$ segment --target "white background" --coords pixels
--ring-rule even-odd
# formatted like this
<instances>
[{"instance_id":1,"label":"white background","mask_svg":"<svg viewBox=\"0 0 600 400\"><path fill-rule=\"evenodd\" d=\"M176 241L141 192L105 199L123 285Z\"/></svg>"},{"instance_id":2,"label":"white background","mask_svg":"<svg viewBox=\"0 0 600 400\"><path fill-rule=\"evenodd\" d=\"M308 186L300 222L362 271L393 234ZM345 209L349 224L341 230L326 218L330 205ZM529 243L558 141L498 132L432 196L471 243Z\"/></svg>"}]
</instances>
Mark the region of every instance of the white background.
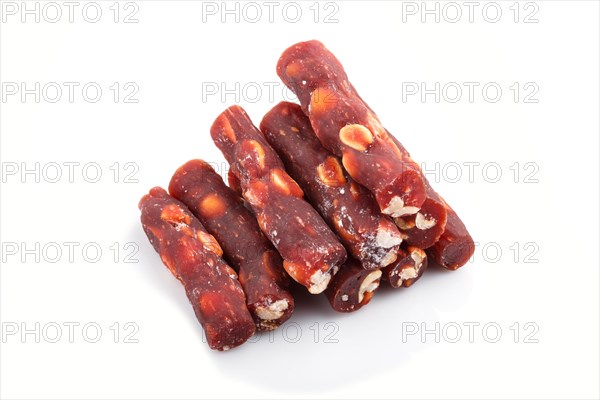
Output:
<instances>
[{"instance_id":1,"label":"white background","mask_svg":"<svg viewBox=\"0 0 600 400\"><path fill-rule=\"evenodd\" d=\"M294 10L279 3L270 23L267 4L258 3L263 19L253 24L255 10L239 6L239 23L232 14L221 24L221 2L215 15L195 1L136 1L133 6L120 3L116 24L113 1L98 3L103 12L99 22L90 24L82 16L83 1L75 10L73 23L61 1L62 20L50 24L56 10L48 8L38 24L30 14L22 23L20 1L16 16L3 0L0 48L2 189L1 194L2 254L0 307L2 324L0 394L4 398L148 398L281 397L524 398L599 398L598 150L599 142L599 4L594 1L497 2L503 14L494 24L496 5L478 4L470 23L467 6L458 2L463 17L453 24L456 7L439 3L440 20L429 14L421 21L422 3L343 1L313 6L313 1L298 3L303 17L293 24ZM323 297L298 293L296 313L285 327L225 354L209 350L183 290L160 261L141 230L137 200L154 185L166 186L176 168L193 157L223 163L208 134L212 121L226 107L238 101L258 124L265 111L289 94L279 83L270 97L268 87L278 81L274 68L281 52L295 42L315 38L324 42L344 64L352 82L385 124L430 172L429 178L466 223L478 245L473 261L457 272L430 270L412 289L381 290L361 312L345 315L333 312ZM23 81L29 89L55 82L63 87L63 97L54 104L51 84L36 104L35 95L8 94ZM430 90L440 83L440 99L406 94L423 81ZM95 104L82 97L81 88L92 81L104 90ZM71 104L65 82L78 82ZM451 103L456 85L463 88L461 100ZM123 102L137 84L136 103ZM478 83L471 103L466 82ZM71 183L65 163L77 163ZM138 23L123 23L124 17L134 11ZM491 102L497 85L503 90L498 102ZM120 89L116 104L111 86L117 81ZM97 183L87 182L95 177L96 165L103 174ZM65 242L76 242L71 260ZM490 82L489 97L484 99L481 88ZM22 175L23 168L36 168L41 172ZM468 323L479 324L469 339ZM69 339L68 323L78 323ZM95 344L95 327L103 332ZM63 176L54 183L58 165ZM95 247L103 251L95 263ZM235 93L222 93L221 84ZM463 335L455 341L458 326Z\"/></svg>"}]
</instances>

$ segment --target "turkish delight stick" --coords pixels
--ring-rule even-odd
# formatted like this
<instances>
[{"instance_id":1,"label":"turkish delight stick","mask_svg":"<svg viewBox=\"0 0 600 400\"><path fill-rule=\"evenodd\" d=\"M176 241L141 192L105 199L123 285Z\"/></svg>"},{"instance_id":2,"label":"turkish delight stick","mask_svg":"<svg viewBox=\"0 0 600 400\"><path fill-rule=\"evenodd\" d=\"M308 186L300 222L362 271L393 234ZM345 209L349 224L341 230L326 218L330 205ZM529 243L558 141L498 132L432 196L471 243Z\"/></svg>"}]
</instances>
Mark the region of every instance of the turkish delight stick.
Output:
<instances>
[{"instance_id":1,"label":"turkish delight stick","mask_svg":"<svg viewBox=\"0 0 600 400\"><path fill-rule=\"evenodd\" d=\"M412 245L426 249L430 257L438 264L447 269L454 270L466 264L473 254L475 249L475 244L465 225L457 214L431 186L427 179L423 177L426 187L427 198L421 210L413 217L399 217L394 220L406 237L406 243ZM390 134L391 139L402 149L402 145ZM435 239L435 243L431 244L431 239Z\"/></svg>"},{"instance_id":2,"label":"turkish delight stick","mask_svg":"<svg viewBox=\"0 0 600 400\"><path fill-rule=\"evenodd\" d=\"M216 119L211 128L211 135L215 143L230 164L232 173L237 177L244 198L250 205L264 234L273 244L282 256L284 268L293 279L307 288L310 293L315 294L323 292L347 256L346 251L335 235L312 206L304 200L302 191L298 185L287 173L281 160L262 134L254 125L244 110L238 106L232 106L226 110Z\"/></svg>"},{"instance_id":3,"label":"turkish delight stick","mask_svg":"<svg viewBox=\"0 0 600 400\"><path fill-rule=\"evenodd\" d=\"M467 263L473 254L475 249L475 245L473 240L462 221L453 209L444 201L447 212L447 220L445 229L439 240L431 247L427 249L427 252L434 261L443 267L450 270L455 270Z\"/></svg>"},{"instance_id":4,"label":"turkish delight stick","mask_svg":"<svg viewBox=\"0 0 600 400\"><path fill-rule=\"evenodd\" d=\"M433 189L423 174L423 179L426 189L426 198L421 208L416 214L393 218L404 236L405 244L424 249L431 247L439 240L445 229L447 221L447 208L445 203L441 196ZM389 139L402 151L406 151L400 142L392 135L388 133Z\"/></svg>"},{"instance_id":5,"label":"turkish delight stick","mask_svg":"<svg viewBox=\"0 0 600 400\"><path fill-rule=\"evenodd\" d=\"M425 251L415 246L404 246L398 251L398 256L396 261L382 270L384 279L392 288L408 287L415 283L422 275L428 265L427 255Z\"/></svg>"},{"instance_id":6,"label":"turkish delight stick","mask_svg":"<svg viewBox=\"0 0 600 400\"><path fill-rule=\"evenodd\" d=\"M246 306L246 298L234 270L221 258L222 250L214 237L209 234L198 220L182 203L167 194L166 190L156 187L141 199L139 206L141 213L141 222L146 235L166 266L183 285L197 317L205 332L208 344L212 349L227 350L243 343L255 333L255 324Z\"/></svg>"},{"instance_id":7,"label":"turkish delight stick","mask_svg":"<svg viewBox=\"0 0 600 400\"><path fill-rule=\"evenodd\" d=\"M246 294L247 304L259 330L267 330L276 328L289 319L294 307L294 301L287 289L289 280L283 268L281 257L262 233L252 213L244 206L242 198L226 185L220 175L207 163L201 160L191 160L177 170L170 181L169 193L187 206L200 221L210 234L214 236L220 244L226 260L239 273L239 280Z\"/></svg>"},{"instance_id":8,"label":"turkish delight stick","mask_svg":"<svg viewBox=\"0 0 600 400\"><path fill-rule=\"evenodd\" d=\"M348 258L346 262L335 276L325 293L333 309L339 312L351 312L356 311L365 305L369 303L375 291L378 289L382 274L382 270L365 270L358 261L352 258Z\"/></svg>"},{"instance_id":9,"label":"turkish delight stick","mask_svg":"<svg viewBox=\"0 0 600 400\"><path fill-rule=\"evenodd\" d=\"M299 43L285 50L278 62L277 73L284 83L298 96L303 110L309 118L316 135L324 147L342 159L343 166L352 178L372 192L382 212L393 217L417 214L426 199L426 190L420 169L407 152L395 145L375 114L361 98L351 84L341 64L318 40Z\"/></svg>"},{"instance_id":10,"label":"turkish delight stick","mask_svg":"<svg viewBox=\"0 0 600 400\"><path fill-rule=\"evenodd\" d=\"M382 268L395 260L402 238L398 229L389 217L382 215L371 193L353 181L342 168L338 158L323 147L316 137L308 119L304 114L299 105L283 101L265 115L260 125L261 130L271 145L278 153L291 177L300 185L310 203L317 209L333 231L337 233L340 239L352 256L361 262L363 268L371 270Z\"/></svg>"}]
</instances>

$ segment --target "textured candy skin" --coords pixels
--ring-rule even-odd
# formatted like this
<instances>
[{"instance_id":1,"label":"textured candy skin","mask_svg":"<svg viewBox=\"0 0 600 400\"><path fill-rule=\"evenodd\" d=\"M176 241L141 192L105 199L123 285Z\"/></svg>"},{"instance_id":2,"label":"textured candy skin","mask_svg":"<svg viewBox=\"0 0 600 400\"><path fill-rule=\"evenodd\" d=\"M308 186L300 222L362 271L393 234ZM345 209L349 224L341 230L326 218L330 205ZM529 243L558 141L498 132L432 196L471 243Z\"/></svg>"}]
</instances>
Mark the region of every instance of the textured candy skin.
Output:
<instances>
[{"instance_id":1,"label":"textured candy skin","mask_svg":"<svg viewBox=\"0 0 600 400\"><path fill-rule=\"evenodd\" d=\"M191 160L179 168L172 177L169 187L169 193L178 200L185 204L200 221L209 233L215 237L222 247L225 260L239 273L239 280L244 290L248 307L256 323L258 329L264 330L274 329L289 319L294 307L294 301L290 293L286 290L289 280L283 269L281 257L262 233L252 213L244 206L243 201L234 191L226 186L221 178L208 163L201 160Z\"/></svg>"},{"instance_id":2,"label":"textured candy skin","mask_svg":"<svg viewBox=\"0 0 600 400\"><path fill-rule=\"evenodd\" d=\"M392 264L382 270L384 281L385 279L392 288L409 287L417 281L422 276L423 272L427 269L428 263L427 255L425 251L415 246L403 246L400 250L399 249L397 260Z\"/></svg>"},{"instance_id":3,"label":"textured candy skin","mask_svg":"<svg viewBox=\"0 0 600 400\"><path fill-rule=\"evenodd\" d=\"M330 284L325 293L333 309L339 312L351 312L356 311L369 303L375 291L378 289L382 274L381 270L366 270L361 266L360 262L350 257L341 268Z\"/></svg>"},{"instance_id":4,"label":"textured candy skin","mask_svg":"<svg viewBox=\"0 0 600 400\"><path fill-rule=\"evenodd\" d=\"M373 193L382 212L393 217L415 214L419 210L426 198L425 187L420 169L407 152L403 151L392 143L376 115L360 97L350 83L340 62L318 40L299 43L287 49L282 55L277 66L277 72L284 83L298 96L303 110L310 119L313 129L323 146L342 159L343 165L351 177Z\"/></svg>"},{"instance_id":5,"label":"textured candy skin","mask_svg":"<svg viewBox=\"0 0 600 400\"><path fill-rule=\"evenodd\" d=\"M426 249L434 245L439 240L445 229L447 221L447 210L445 202L442 198L431 186L425 176L422 177L426 188L426 197L425 201L417 214L394 218L394 220L404 235L405 244L417 247L422 249ZM407 152L400 142L392 135L388 132L389 139L399 148L401 152Z\"/></svg>"},{"instance_id":6,"label":"textured candy skin","mask_svg":"<svg viewBox=\"0 0 600 400\"><path fill-rule=\"evenodd\" d=\"M168 195L164 189L156 187L141 199L140 204L142 226L151 243L160 256L163 262L172 273L183 285L197 317L205 331L208 344L212 349L227 350L243 343L255 333L255 324L246 306L245 295L234 271L221 257L222 251L216 240L206 231L202 225L182 203Z\"/></svg>"},{"instance_id":7,"label":"textured candy skin","mask_svg":"<svg viewBox=\"0 0 600 400\"><path fill-rule=\"evenodd\" d=\"M259 227L279 252L284 260L284 268L293 279L307 288L310 293L317 294L325 290L331 278L346 259L346 251L335 235L312 206L303 199L303 192L297 184L287 173L281 160L241 107L233 106L224 111L211 126L211 135L215 143L230 164L232 173L238 178L244 199L250 204L258 221Z\"/></svg>"},{"instance_id":8,"label":"textured candy skin","mask_svg":"<svg viewBox=\"0 0 600 400\"><path fill-rule=\"evenodd\" d=\"M427 250L430 257L437 263L443 267L450 270L455 270L467 263L473 254L475 249L475 245L473 240L462 221L450 206L444 202L447 212L447 221L445 229L438 242Z\"/></svg>"},{"instance_id":9,"label":"textured candy skin","mask_svg":"<svg viewBox=\"0 0 600 400\"><path fill-rule=\"evenodd\" d=\"M233 191L241 196L242 195L242 191L239 180L235 175L231 169L228 172L227 179L229 187Z\"/></svg>"},{"instance_id":10,"label":"textured candy skin","mask_svg":"<svg viewBox=\"0 0 600 400\"><path fill-rule=\"evenodd\" d=\"M291 177L300 185L309 201L320 213L345 246L352 256L359 260L365 269L379 269L394 261L402 239L400 233L392 220L381 214L371 193L353 181L342 168L338 158L324 148L317 139L308 119L298 104L281 102L265 115L260 125L261 130L271 145L278 153Z\"/></svg>"}]
</instances>

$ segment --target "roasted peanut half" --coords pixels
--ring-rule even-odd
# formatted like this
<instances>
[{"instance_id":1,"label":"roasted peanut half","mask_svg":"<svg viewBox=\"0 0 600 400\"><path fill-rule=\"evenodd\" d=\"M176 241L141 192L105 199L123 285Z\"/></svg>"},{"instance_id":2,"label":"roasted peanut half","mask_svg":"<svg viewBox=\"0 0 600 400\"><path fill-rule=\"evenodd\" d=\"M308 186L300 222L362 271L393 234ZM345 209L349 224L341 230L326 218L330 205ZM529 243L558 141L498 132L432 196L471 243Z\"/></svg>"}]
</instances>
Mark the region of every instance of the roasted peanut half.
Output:
<instances>
[{"instance_id":1,"label":"roasted peanut half","mask_svg":"<svg viewBox=\"0 0 600 400\"><path fill-rule=\"evenodd\" d=\"M189 236L193 236L192 230L190 227L191 219L189 215L185 212L177 205L171 204L164 208L161 214L161 219L166 222L172 225L176 230L185 234Z\"/></svg>"},{"instance_id":2,"label":"roasted peanut half","mask_svg":"<svg viewBox=\"0 0 600 400\"><path fill-rule=\"evenodd\" d=\"M294 180L284 171L280 168L276 168L271 171L271 179L274 186L278 189L284 194L288 195L292 195L299 198L302 198L304 194L302 190Z\"/></svg>"},{"instance_id":3,"label":"roasted peanut half","mask_svg":"<svg viewBox=\"0 0 600 400\"><path fill-rule=\"evenodd\" d=\"M200 207L205 212L208 217L217 217L224 214L226 211L226 206L224 202L218 195L214 194L210 194L204 198L201 202Z\"/></svg>"},{"instance_id":4,"label":"roasted peanut half","mask_svg":"<svg viewBox=\"0 0 600 400\"><path fill-rule=\"evenodd\" d=\"M225 136L234 144L238 141L235 134L228 119L223 117L222 122L222 129L224 136Z\"/></svg>"},{"instance_id":5,"label":"roasted peanut half","mask_svg":"<svg viewBox=\"0 0 600 400\"><path fill-rule=\"evenodd\" d=\"M255 181L246 188L243 194L244 199L249 202L252 206L261 207L265 204L267 197L267 189L266 184L260 181Z\"/></svg>"},{"instance_id":6,"label":"roasted peanut half","mask_svg":"<svg viewBox=\"0 0 600 400\"><path fill-rule=\"evenodd\" d=\"M196 237L202 243L204 247L210 250L220 256L224 255L222 249L216 239L211 235L198 229Z\"/></svg>"},{"instance_id":7,"label":"roasted peanut half","mask_svg":"<svg viewBox=\"0 0 600 400\"><path fill-rule=\"evenodd\" d=\"M368 149L370 145L374 142L374 137L370 130L366 127L362 125L358 124L351 124L345 126L339 131L339 135L341 142L350 147L358 151L364 151Z\"/></svg>"},{"instance_id":8,"label":"roasted peanut half","mask_svg":"<svg viewBox=\"0 0 600 400\"><path fill-rule=\"evenodd\" d=\"M312 113L318 114L326 112L336 104L337 98L333 90L325 87L320 87L315 89L311 96L310 111Z\"/></svg>"},{"instance_id":9,"label":"roasted peanut half","mask_svg":"<svg viewBox=\"0 0 600 400\"><path fill-rule=\"evenodd\" d=\"M265 166L265 152L262 145L258 141L254 140L247 140L242 143L240 150L241 152L241 164L245 167L253 166L257 166L260 170L264 170Z\"/></svg>"},{"instance_id":10,"label":"roasted peanut half","mask_svg":"<svg viewBox=\"0 0 600 400\"><path fill-rule=\"evenodd\" d=\"M342 163L344 168L350 176L355 176L359 174L360 166L357 161L355 155L352 151L344 150L342 156Z\"/></svg>"},{"instance_id":11,"label":"roasted peanut half","mask_svg":"<svg viewBox=\"0 0 600 400\"><path fill-rule=\"evenodd\" d=\"M317 167L318 177L322 183L328 186L334 187L338 187L343 186L347 182L345 177L341 166L337 158L333 157L329 157Z\"/></svg>"},{"instance_id":12,"label":"roasted peanut half","mask_svg":"<svg viewBox=\"0 0 600 400\"><path fill-rule=\"evenodd\" d=\"M394 221L399 228L403 230L406 230L414 228L415 224L415 222L413 218L408 218L396 217L398 218L394 218Z\"/></svg>"}]
</instances>

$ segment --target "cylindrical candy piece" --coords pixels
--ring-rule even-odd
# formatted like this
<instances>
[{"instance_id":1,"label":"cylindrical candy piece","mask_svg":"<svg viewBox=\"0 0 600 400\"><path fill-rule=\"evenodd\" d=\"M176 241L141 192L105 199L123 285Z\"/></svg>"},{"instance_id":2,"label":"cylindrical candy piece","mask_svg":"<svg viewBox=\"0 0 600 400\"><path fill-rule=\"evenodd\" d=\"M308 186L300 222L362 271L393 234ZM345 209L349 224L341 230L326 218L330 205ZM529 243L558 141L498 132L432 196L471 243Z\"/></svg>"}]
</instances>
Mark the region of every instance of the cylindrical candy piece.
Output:
<instances>
[{"instance_id":1,"label":"cylindrical candy piece","mask_svg":"<svg viewBox=\"0 0 600 400\"><path fill-rule=\"evenodd\" d=\"M466 264L474 252L475 248L474 242L462 221L451 207L446 202L431 186L427 179L423 176L426 187L426 200L420 211L413 217L399 217L394 220L405 236L405 243L427 250L430 257L437 263L447 269L454 270ZM400 149L404 149L401 143L390 133L389 137ZM414 227L410 226L414 223Z\"/></svg>"},{"instance_id":2,"label":"cylindrical candy piece","mask_svg":"<svg viewBox=\"0 0 600 400\"><path fill-rule=\"evenodd\" d=\"M453 209L444 201L447 213L447 220L444 232L436 244L427 249L429 256L437 263L443 267L450 270L455 270L466 264L473 254L475 249L475 244L464 224Z\"/></svg>"},{"instance_id":3,"label":"cylindrical candy piece","mask_svg":"<svg viewBox=\"0 0 600 400\"><path fill-rule=\"evenodd\" d=\"M369 303L375 291L378 289L382 274L382 270L365 270L358 261L350 257L341 268L330 284L325 293L333 309L339 312L352 312L357 310Z\"/></svg>"},{"instance_id":4,"label":"cylindrical candy piece","mask_svg":"<svg viewBox=\"0 0 600 400\"><path fill-rule=\"evenodd\" d=\"M205 331L208 344L212 349L227 350L243 343L255 333L255 324L246 306L245 295L234 270L221 258L222 250L214 237L209 234L198 220L182 203L168 195L164 189L156 186L140 200L141 220L143 228L152 245L159 254L163 262L176 278L181 281L198 319Z\"/></svg>"},{"instance_id":5,"label":"cylindrical candy piece","mask_svg":"<svg viewBox=\"0 0 600 400\"><path fill-rule=\"evenodd\" d=\"M360 97L350 82L342 66L332 53L328 51L322 43L313 40L299 43L287 49L280 58L277 67L278 75L289 88L298 96L303 110L310 119L313 128L322 145L342 159L343 165L351 177L373 193L382 212L393 217L416 214L426 199L425 188L420 169L407 152L394 145L376 115Z\"/></svg>"},{"instance_id":6,"label":"cylindrical candy piece","mask_svg":"<svg viewBox=\"0 0 600 400\"><path fill-rule=\"evenodd\" d=\"M248 307L254 318L258 329L265 330L274 329L289 319L294 307L294 301L290 293L286 290L289 280L283 269L281 257L262 233L252 213L244 206L242 198L225 185L220 175L216 173L209 164L201 160L191 160L179 168L172 177L169 187L169 193L187 206L200 221L209 233L213 235L222 247L225 260L239 273L239 280L244 290Z\"/></svg>"},{"instance_id":7,"label":"cylindrical candy piece","mask_svg":"<svg viewBox=\"0 0 600 400\"><path fill-rule=\"evenodd\" d=\"M383 274L383 277L392 288L408 287L417 281L422 275L428 265L427 256L425 251L415 246L407 246L406 248L402 248L399 250L397 260L392 264L382 270Z\"/></svg>"},{"instance_id":8,"label":"cylindrical candy piece","mask_svg":"<svg viewBox=\"0 0 600 400\"><path fill-rule=\"evenodd\" d=\"M310 203L317 209L328 224L337 234L352 256L359 260L365 269L378 269L390 264L395 260L402 238L397 228L390 218L381 214L372 194L363 187L355 183L342 168L338 158L323 147L316 137L308 119L304 114L299 105L283 101L265 115L260 125L261 130L271 145L278 153L291 177L300 185Z\"/></svg>"},{"instance_id":9,"label":"cylindrical candy piece","mask_svg":"<svg viewBox=\"0 0 600 400\"><path fill-rule=\"evenodd\" d=\"M441 196L433 189L423 174L423 180L426 187L426 198L420 210L415 214L395 218L394 220L404 236L405 244L424 249L431 247L439 240L445 229L447 220L447 212L445 203ZM393 135L388 132L388 137L401 151L406 152L405 148L402 145Z\"/></svg>"},{"instance_id":10,"label":"cylindrical candy piece","mask_svg":"<svg viewBox=\"0 0 600 400\"><path fill-rule=\"evenodd\" d=\"M303 192L298 185L287 173L281 160L241 107L233 106L222 113L211 126L211 135L215 143L230 164L232 173L238 178L244 199L249 203L258 221L259 227L280 253L284 261L284 268L293 279L307 288L310 293L317 294L323 291L346 258L346 251L335 235L314 208L303 199Z\"/></svg>"},{"instance_id":11,"label":"cylindrical candy piece","mask_svg":"<svg viewBox=\"0 0 600 400\"><path fill-rule=\"evenodd\" d=\"M436 199L437 194L428 188L427 197L421 208L417 214L395 218L394 221L403 233L406 244L421 248L428 248L434 245L438 241L444 230L446 224L447 214L444 204Z\"/></svg>"}]
</instances>

